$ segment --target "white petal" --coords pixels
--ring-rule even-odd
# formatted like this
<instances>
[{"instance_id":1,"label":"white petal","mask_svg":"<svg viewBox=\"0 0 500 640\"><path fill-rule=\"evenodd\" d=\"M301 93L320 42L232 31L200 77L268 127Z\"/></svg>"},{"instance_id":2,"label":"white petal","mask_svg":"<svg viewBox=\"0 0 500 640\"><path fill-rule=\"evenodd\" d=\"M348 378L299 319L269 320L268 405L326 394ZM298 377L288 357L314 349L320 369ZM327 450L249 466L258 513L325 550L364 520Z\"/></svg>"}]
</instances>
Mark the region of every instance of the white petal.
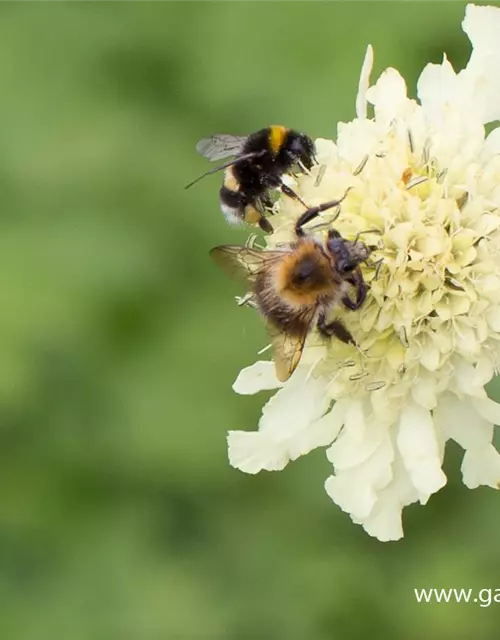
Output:
<instances>
[{"instance_id":1,"label":"white petal","mask_svg":"<svg viewBox=\"0 0 500 640\"><path fill-rule=\"evenodd\" d=\"M472 404L475 409L480 415L484 419L491 424L500 425L500 404L489 398L472 398L471 400Z\"/></svg>"},{"instance_id":2,"label":"white petal","mask_svg":"<svg viewBox=\"0 0 500 640\"><path fill-rule=\"evenodd\" d=\"M359 521L368 533L382 541L388 541L397 540L403 537L402 518L402 508L418 500L418 494L403 464L399 455L395 459L393 465L393 479L391 483L377 494L377 501L370 515L363 521Z\"/></svg>"},{"instance_id":3,"label":"white petal","mask_svg":"<svg viewBox=\"0 0 500 640\"><path fill-rule=\"evenodd\" d=\"M228 455L230 464L234 467L246 473L255 474L262 470L274 471L283 469L289 461L288 457L282 446L270 437L258 432L230 431L228 434Z\"/></svg>"},{"instance_id":4,"label":"white petal","mask_svg":"<svg viewBox=\"0 0 500 640\"><path fill-rule=\"evenodd\" d=\"M332 164L337 157L338 156L337 145L331 140L321 138L317 138L314 143L315 147L315 154L319 165L325 164L327 165Z\"/></svg>"},{"instance_id":5,"label":"white petal","mask_svg":"<svg viewBox=\"0 0 500 640\"><path fill-rule=\"evenodd\" d=\"M496 7L468 5L462 25L472 44L473 50L466 68L459 74L462 90L472 96L476 108L481 110L481 116L484 123L493 121L500 117L500 77L498 71L500 60L500 10Z\"/></svg>"},{"instance_id":6,"label":"white petal","mask_svg":"<svg viewBox=\"0 0 500 640\"><path fill-rule=\"evenodd\" d=\"M456 104L457 82L456 75L451 64L444 55L442 64L427 64L420 76L417 85L417 90L418 96L427 116L433 121L442 117L443 106Z\"/></svg>"},{"instance_id":7,"label":"white petal","mask_svg":"<svg viewBox=\"0 0 500 640\"><path fill-rule=\"evenodd\" d=\"M337 145L339 155L351 163L353 167L357 167L364 159L367 156L375 154L379 152L380 144L380 136L375 123L371 120L354 120L353 122L347 123L338 122L337 131Z\"/></svg>"},{"instance_id":8,"label":"white petal","mask_svg":"<svg viewBox=\"0 0 500 640\"><path fill-rule=\"evenodd\" d=\"M371 515L362 523L363 527L368 534L383 542L395 541L401 539L404 535L402 524L402 506L394 502L381 502L376 507Z\"/></svg>"},{"instance_id":9,"label":"white petal","mask_svg":"<svg viewBox=\"0 0 500 640\"><path fill-rule=\"evenodd\" d=\"M328 382L325 378L309 378L306 382L306 372L302 370L297 370L294 375L268 402L263 409L261 418L259 422L259 431L271 433L274 437L287 439L307 426L312 422L324 415L330 405L330 400L326 393Z\"/></svg>"},{"instance_id":10,"label":"white petal","mask_svg":"<svg viewBox=\"0 0 500 640\"><path fill-rule=\"evenodd\" d=\"M259 424L259 431L250 433L239 431L231 431L228 436L229 458L231 465L247 473L256 473L261 470L279 470L285 467L288 462L308 453L315 448L328 445L335 439L343 424L345 408L341 402L337 403L329 413L326 412L330 403L326 390L329 382L321 378L309 378L306 382L304 373L298 371L278 393L273 396L265 406Z\"/></svg>"},{"instance_id":11,"label":"white petal","mask_svg":"<svg viewBox=\"0 0 500 640\"><path fill-rule=\"evenodd\" d=\"M243 395L252 395L263 390L269 390L281 387L284 384L277 380L274 363L271 361L258 361L252 365L241 370L233 385L233 390L237 393Z\"/></svg>"},{"instance_id":12,"label":"white petal","mask_svg":"<svg viewBox=\"0 0 500 640\"><path fill-rule=\"evenodd\" d=\"M494 375L494 366L488 358L482 358L476 363L474 371L474 375L472 383L474 387L483 387L490 382Z\"/></svg>"},{"instance_id":13,"label":"white petal","mask_svg":"<svg viewBox=\"0 0 500 640\"><path fill-rule=\"evenodd\" d=\"M423 374L421 374L417 379L411 390L412 396L416 403L427 409L432 409L436 406L437 402L436 388L437 380L430 376Z\"/></svg>"},{"instance_id":14,"label":"white petal","mask_svg":"<svg viewBox=\"0 0 500 640\"><path fill-rule=\"evenodd\" d=\"M419 492L427 496L437 491L446 484L446 477L441 468L440 452L432 418L429 411L415 404L411 404L403 409L400 419L397 440L398 448L402 456L403 463L409 474L413 483Z\"/></svg>"},{"instance_id":15,"label":"white petal","mask_svg":"<svg viewBox=\"0 0 500 640\"><path fill-rule=\"evenodd\" d=\"M469 38L475 51L482 53L500 53L500 8L489 6L477 6L469 3L466 8L465 18L462 23L462 28Z\"/></svg>"},{"instance_id":16,"label":"white petal","mask_svg":"<svg viewBox=\"0 0 500 640\"><path fill-rule=\"evenodd\" d=\"M498 119L500 115L500 98L498 94L500 87L500 81L498 70L500 63L500 54L478 55L474 50L467 66L458 76L460 90L466 101L468 97L469 113L477 115L484 124Z\"/></svg>"},{"instance_id":17,"label":"white petal","mask_svg":"<svg viewBox=\"0 0 500 640\"><path fill-rule=\"evenodd\" d=\"M372 456L387 437L388 428L383 424L372 422L368 427L365 421L365 416L362 403L355 401L349 401L345 417L344 428L335 442L327 451L327 456L330 462L334 465L337 472L344 469L354 468L359 469L359 465Z\"/></svg>"},{"instance_id":18,"label":"white petal","mask_svg":"<svg viewBox=\"0 0 500 640\"><path fill-rule=\"evenodd\" d=\"M305 428L297 432L293 438L289 440L288 449L290 459L294 460L301 456L306 454L316 448L330 445L337 437L341 429L344 422L345 408L343 401L338 401L330 411L320 418L312 422Z\"/></svg>"},{"instance_id":19,"label":"white petal","mask_svg":"<svg viewBox=\"0 0 500 640\"><path fill-rule=\"evenodd\" d=\"M490 444L483 447L471 449L466 451L462 463L462 471L464 484L471 489L483 485L489 486L496 489L500 488L500 455L493 446Z\"/></svg>"},{"instance_id":20,"label":"white petal","mask_svg":"<svg viewBox=\"0 0 500 640\"><path fill-rule=\"evenodd\" d=\"M438 406L434 412L434 421L438 428L448 437L453 438L463 449L476 448L480 448L491 443L493 432L493 425L480 415L471 401L463 401L459 399L451 394L446 394L439 398Z\"/></svg>"},{"instance_id":21,"label":"white petal","mask_svg":"<svg viewBox=\"0 0 500 640\"><path fill-rule=\"evenodd\" d=\"M366 119L367 115L367 101L366 94L369 87L369 82L370 76L373 66L373 49L371 45L368 45L362 67L358 87L358 91L356 101L356 114L359 119Z\"/></svg>"},{"instance_id":22,"label":"white petal","mask_svg":"<svg viewBox=\"0 0 500 640\"><path fill-rule=\"evenodd\" d=\"M392 462L394 458L394 449L387 431L384 439L373 453L357 466L341 469L336 468L336 474L329 477L325 483L325 489L334 502L353 517L364 519L369 515L375 503L376 497L375 492L385 487L392 479ZM331 458L331 448L327 457Z\"/></svg>"},{"instance_id":23,"label":"white petal","mask_svg":"<svg viewBox=\"0 0 500 640\"><path fill-rule=\"evenodd\" d=\"M486 397L486 393L483 386L475 384L476 380L476 372L472 364L466 362L461 358L455 366L455 379L460 392L467 395L479 397L479 398Z\"/></svg>"},{"instance_id":24,"label":"white petal","mask_svg":"<svg viewBox=\"0 0 500 640\"><path fill-rule=\"evenodd\" d=\"M376 84L368 89L367 94L367 100L375 106L375 119L382 122L389 123L396 118L401 117L412 103L407 97L406 83L397 70L392 68L387 68L381 75Z\"/></svg>"},{"instance_id":25,"label":"white petal","mask_svg":"<svg viewBox=\"0 0 500 640\"><path fill-rule=\"evenodd\" d=\"M353 483L352 473L345 473L337 476L333 475L327 478L325 482L325 489L330 498L344 511L362 520L368 517L372 510L376 502L377 497L374 488L369 484Z\"/></svg>"},{"instance_id":26,"label":"white petal","mask_svg":"<svg viewBox=\"0 0 500 640\"><path fill-rule=\"evenodd\" d=\"M500 153L500 127L497 127L491 131L487 137L485 143L483 150L483 157L486 159L492 158L491 157Z\"/></svg>"}]
</instances>

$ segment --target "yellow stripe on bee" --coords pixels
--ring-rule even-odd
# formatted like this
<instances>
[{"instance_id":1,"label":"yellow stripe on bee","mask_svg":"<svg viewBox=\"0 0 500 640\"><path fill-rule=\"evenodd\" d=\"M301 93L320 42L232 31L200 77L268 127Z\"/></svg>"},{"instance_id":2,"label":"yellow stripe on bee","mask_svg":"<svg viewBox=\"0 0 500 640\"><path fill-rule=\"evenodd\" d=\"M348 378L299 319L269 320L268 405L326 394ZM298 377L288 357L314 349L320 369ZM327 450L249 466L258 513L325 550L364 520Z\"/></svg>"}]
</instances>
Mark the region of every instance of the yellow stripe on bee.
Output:
<instances>
[{"instance_id":1,"label":"yellow stripe on bee","mask_svg":"<svg viewBox=\"0 0 500 640\"><path fill-rule=\"evenodd\" d=\"M271 125L269 133L269 142L272 153L275 155L279 152L286 138L288 131L288 129L283 126L279 125Z\"/></svg>"},{"instance_id":2,"label":"yellow stripe on bee","mask_svg":"<svg viewBox=\"0 0 500 640\"><path fill-rule=\"evenodd\" d=\"M228 167L225 172L224 179L224 186L234 192L238 192L240 188L240 184L234 175L233 167Z\"/></svg>"}]
</instances>

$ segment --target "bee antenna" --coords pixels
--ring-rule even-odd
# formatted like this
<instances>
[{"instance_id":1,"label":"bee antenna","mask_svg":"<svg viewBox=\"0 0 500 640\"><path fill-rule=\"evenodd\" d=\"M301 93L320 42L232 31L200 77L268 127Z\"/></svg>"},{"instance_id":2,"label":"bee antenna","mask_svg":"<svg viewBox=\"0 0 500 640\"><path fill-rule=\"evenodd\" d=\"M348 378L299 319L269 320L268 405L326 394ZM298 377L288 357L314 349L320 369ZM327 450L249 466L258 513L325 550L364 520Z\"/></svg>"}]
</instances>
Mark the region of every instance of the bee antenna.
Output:
<instances>
[{"instance_id":1,"label":"bee antenna","mask_svg":"<svg viewBox=\"0 0 500 640\"><path fill-rule=\"evenodd\" d=\"M380 230L376 229L366 229L366 230L358 232L354 240L355 243L358 242L360 237L365 234L370 233L381 235L382 233Z\"/></svg>"},{"instance_id":2,"label":"bee antenna","mask_svg":"<svg viewBox=\"0 0 500 640\"><path fill-rule=\"evenodd\" d=\"M183 188L188 189L191 187L203 178L207 176L215 173L225 169L230 166L237 164L240 162L265 155L266 151L261 151L259 152L253 152L246 154L240 155L236 158L226 163L208 171L203 174L188 184Z\"/></svg>"}]
</instances>

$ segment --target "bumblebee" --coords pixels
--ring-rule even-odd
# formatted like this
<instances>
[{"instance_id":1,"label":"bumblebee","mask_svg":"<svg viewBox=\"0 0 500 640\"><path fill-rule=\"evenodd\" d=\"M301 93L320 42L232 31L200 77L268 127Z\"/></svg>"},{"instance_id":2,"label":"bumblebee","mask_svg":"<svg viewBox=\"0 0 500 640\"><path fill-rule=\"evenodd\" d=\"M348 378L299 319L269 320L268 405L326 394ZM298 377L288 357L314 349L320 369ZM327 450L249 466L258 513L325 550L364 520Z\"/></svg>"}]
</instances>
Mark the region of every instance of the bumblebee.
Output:
<instances>
[{"instance_id":1,"label":"bumblebee","mask_svg":"<svg viewBox=\"0 0 500 640\"><path fill-rule=\"evenodd\" d=\"M196 148L199 153L211 161L216 161L233 155L234 159L204 174L185 187L189 188L203 177L225 169L223 184L219 192L221 210L228 222L238 224L244 222L258 224L265 232L272 233L273 229L268 219L264 217L265 212L272 204L269 195L270 189L280 189L286 195L302 202L298 195L283 182L282 177L296 166L303 171L311 168L314 162L314 143L307 135L280 125L272 125L246 137L219 134L199 141Z\"/></svg>"},{"instance_id":2,"label":"bumblebee","mask_svg":"<svg viewBox=\"0 0 500 640\"><path fill-rule=\"evenodd\" d=\"M343 342L354 344L354 338L339 318L328 321L329 312L341 305L351 310L359 310L365 299L367 290L360 267L361 263L367 260L373 248L357 240L351 241L344 239L339 232L333 229L329 231L326 240L322 241L304 233L302 226L322 211L338 205L341 201L332 201L306 211L297 222L296 229L297 240L285 248L270 250L231 245L218 246L211 250L210 254L214 261L230 275L239 279L251 287L253 302L265 319L273 347L276 372L279 381L285 381L292 375L300 360L306 338L315 326L323 337L328 338L334 336Z\"/></svg>"}]
</instances>

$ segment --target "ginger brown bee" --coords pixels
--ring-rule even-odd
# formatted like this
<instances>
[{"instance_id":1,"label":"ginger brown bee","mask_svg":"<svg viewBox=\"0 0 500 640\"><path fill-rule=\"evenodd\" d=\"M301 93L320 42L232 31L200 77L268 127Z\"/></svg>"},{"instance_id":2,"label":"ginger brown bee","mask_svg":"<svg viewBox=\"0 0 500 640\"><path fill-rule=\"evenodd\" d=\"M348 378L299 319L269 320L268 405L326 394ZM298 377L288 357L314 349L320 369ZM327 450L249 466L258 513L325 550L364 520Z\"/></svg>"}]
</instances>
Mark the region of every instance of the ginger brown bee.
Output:
<instances>
[{"instance_id":1,"label":"ginger brown bee","mask_svg":"<svg viewBox=\"0 0 500 640\"><path fill-rule=\"evenodd\" d=\"M210 255L228 274L250 284L253 302L265 319L273 347L276 373L279 380L285 381L292 375L300 360L306 338L315 327L323 337L335 337L345 343L354 343L354 339L340 319L328 320L329 313L341 305L351 310L359 309L365 300L367 290L360 267L361 263L367 260L373 249L358 240L351 241L343 238L337 230L331 229L324 241L303 233L302 225L323 210L340 203L334 201L306 211L296 224L297 240L285 248L269 250L233 245L218 246L211 250Z\"/></svg>"}]
</instances>

